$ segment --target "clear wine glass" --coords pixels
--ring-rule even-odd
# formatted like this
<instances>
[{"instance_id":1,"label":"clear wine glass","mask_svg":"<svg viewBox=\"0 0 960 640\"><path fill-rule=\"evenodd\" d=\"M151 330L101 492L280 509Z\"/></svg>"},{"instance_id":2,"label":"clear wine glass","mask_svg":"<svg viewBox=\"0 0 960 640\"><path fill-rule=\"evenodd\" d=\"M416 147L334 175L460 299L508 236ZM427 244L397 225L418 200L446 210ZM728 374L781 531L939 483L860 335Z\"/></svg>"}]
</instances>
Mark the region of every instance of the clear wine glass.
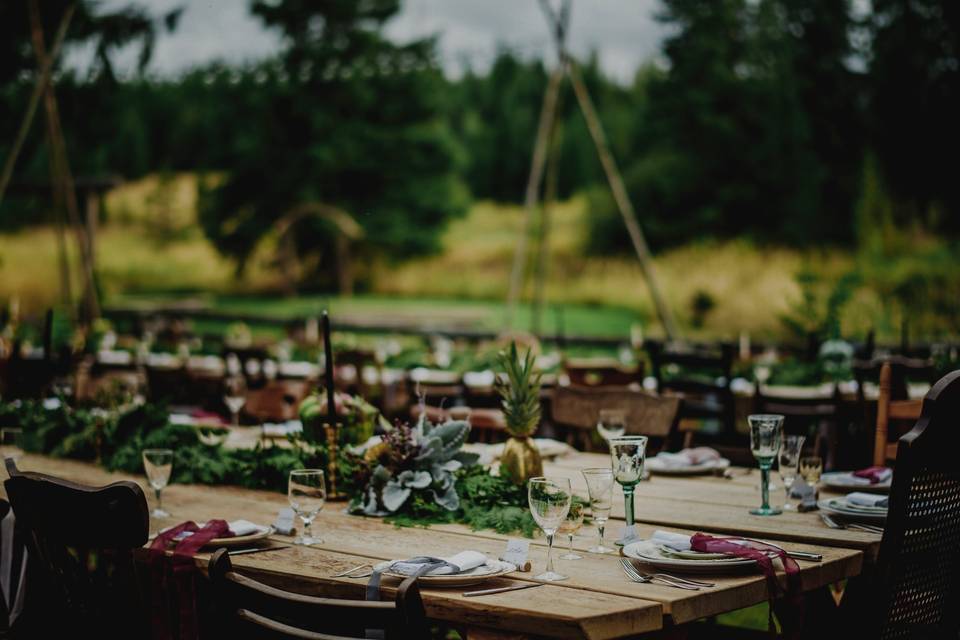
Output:
<instances>
[{"instance_id":1,"label":"clear wine glass","mask_svg":"<svg viewBox=\"0 0 960 640\"><path fill-rule=\"evenodd\" d=\"M612 508L612 491L614 482L613 471L609 468L590 468L582 470L582 473L586 481L591 507L591 517L596 524L599 532L599 539L597 545L588 550L593 553L607 553L615 550L604 546L604 529Z\"/></svg>"},{"instance_id":2,"label":"clear wine glass","mask_svg":"<svg viewBox=\"0 0 960 640\"><path fill-rule=\"evenodd\" d=\"M626 428L626 412L621 410L613 409L601 409L598 414L597 430L603 439L609 443L611 439L620 437L624 435Z\"/></svg>"},{"instance_id":3,"label":"clear wine glass","mask_svg":"<svg viewBox=\"0 0 960 640\"><path fill-rule=\"evenodd\" d=\"M646 436L625 436L609 440L612 460L612 469L615 480L622 486L625 498L625 518L626 524L623 535L615 544L623 546L638 539L634 524L634 489L641 479L643 474L645 459L645 450L648 440Z\"/></svg>"},{"instance_id":4,"label":"clear wine glass","mask_svg":"<svg viewBox=\"0 0 960 640\"><path fill-rule=\"evenodd\" d=\"M162 491L168 484L171 477L174 453L171 449L145 449L142 453L144 468L149 484L154 490L157 501L157 507L150 513L153 518L168 518L171 514L162 508Z\"/></svg>"},{"instance_id":5,"label":"clear wine glass","mask_svg":"<svg viewBox=\"0 0 960 640\"><path fill-rule=\"evenodd\" d=\"M561 523L559 531L568 536L568 549L567 553L561 556L561 559L568 560L578 560L583 558L573 550L573 538L582 525L584 518L583 504L572 501L566 519Z\"/></svg>"},{"instance_id":6,"label":"clear wine glass","mask_svg":"<svg viewBox=\"0 0 960 640\"><path fill-rule=\"evenodd\" d=\"M530 479L528 486L528 501L532 516L547 538L548 546L546 571L534 578L546 581L558 581L567 579L567 576L557 573L554 569L552 557L552 548L554 535L566 518L570 508L572 497L570 479L558 478L535 477Z\"/></svg>"},{"instance_id":7,"label":"clear wine glass","mask_svg":"<svg viewBox=\"0 0 960 640\"><path fill-rule=\"evenodd\" d=\"M307 545L322 543L322 539L314 536L311 530L312 523L324 506L326 494L323 470L318 469L298 469L290 472L288 486L288 498L290 506L304 523L303 533L294 540L294 544Z\"/></svg>"},{"instance_id":8,"label":"clear wine glass","mask_svg":"<svg viewBox=\"0 0 960 640\"><path fill-rule=\"evenodd\" d=\"M751 452L758 461L761 471L761 488L762 504L759 508L750 510L750 514L766 516L781 514L783 510L769 506L769 481L770 469L780 450L784 416L773 414L756 414L748 416L750 430Z\"/></svg>"},{"instance_id":9,"label":"clear wine glass","mask_svg":"<svg viewBox=\"0 0 960 640\"><path fill-rule=\"evenodd\" d=\"M783 510L792 510L796 508L790 502L790 497L792 486L798 475L798 467L803 445L805 440L805 436L799 435L784 435L778 458L778 471L784 486L786 496Z\"/></svg>"},{"instance_id":10,"label":"clear wine glass","mask_svg":"<svg viewBox=\"0 0 960 640\"><path fill-rule=\"evenodd\" d=\"M239 414L246 402L247 389L245 380L242 375L230 375L225 378L223 384L224 402L231 414L232 419L232 423L235 427L239 425Z\"/></svg>"}]
</instances>

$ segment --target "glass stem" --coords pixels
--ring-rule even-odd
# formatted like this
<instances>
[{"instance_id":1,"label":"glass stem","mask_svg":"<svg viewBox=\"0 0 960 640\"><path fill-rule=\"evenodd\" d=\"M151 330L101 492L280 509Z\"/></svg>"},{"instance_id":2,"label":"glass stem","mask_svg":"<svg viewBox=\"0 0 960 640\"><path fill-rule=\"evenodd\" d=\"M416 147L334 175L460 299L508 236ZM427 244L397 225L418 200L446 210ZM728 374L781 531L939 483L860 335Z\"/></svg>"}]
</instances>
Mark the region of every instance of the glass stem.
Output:
<instances>
[{"instance_id":1,"label":"glass stem","mask_svg":"<svg viewBox=\"0 0 960 640\"><path fill-rule=\"evenodd\" d=\"M552 546L553 542L554 534L547 534L548 547L547 562L546 573L554 573L554 570L552 556Z\"/></svg>"},{"instance_id":2,"label":"glass stem","mask_svg":"<svg viewBox=\"0 0 960 640\"><path fill-rule=\"evenodd\" d=\"M634 526L634 490L633 486L624 486L625 504L625 518L626 526Z\"/></svg>"},{"instance_id":3,"label":"glass stem","mask_svg":"<svg viewBox=\"0 0 960 640\"><path fill-rule=\"evenodd\" d=\"M311 529L312 519L310 520L304 519L304 529L302 537L306 540L312 539L312 531Z\"/></svg>"},{"instance_id":4,"label":"glass stem","mask_svg":"<svg viewBox=\"0 0 960 640\"><path fill-rule=\"evenodd\" d=\"M761 465L761 482L762 504L762 510L769 510L769 479L770 465Z\"/></svg>"},{"instance_id":5,"label":"glass stem","mask_svg":"<svg viewBox=\"0 0 960 640\"><path fill-rule=\"evenodd\" d=\"M157 510L159 511L163 511L162 502L162 490L160 489L155 489L155 494L157 501Z\"/></svg>"},{"instance_id":6,"label":"glass stem","mask_svg":"<svg viewBox=\"0 0 960 640\"><path fill-rule=\"evenodd\" d=\"M574 536L573 533L569 533L568 536L568 542L569 542L568 546L569 554L573 556L573 540Z\"/></svg>"},{"instance_id":7,"label":"glass stem","mask_svg":"<svg viewBox=\"0 0 960 640\"><path fill-rule=\"evenodd\" d=\"M604 529L606 524L598 523L599 536L599 540L598 547L603 549Z\"/></svg>"},{"instance_id":8,"label":"glass stem","mask_svg":"<svg viewBox=\"0 0 960 640\"><path fill-rule=\"evenodd\" d=\"M239 413L238 411L234 411L233 413L232 411L232 424L235 428L239 426Z\"/></svg>"}]
</instances>

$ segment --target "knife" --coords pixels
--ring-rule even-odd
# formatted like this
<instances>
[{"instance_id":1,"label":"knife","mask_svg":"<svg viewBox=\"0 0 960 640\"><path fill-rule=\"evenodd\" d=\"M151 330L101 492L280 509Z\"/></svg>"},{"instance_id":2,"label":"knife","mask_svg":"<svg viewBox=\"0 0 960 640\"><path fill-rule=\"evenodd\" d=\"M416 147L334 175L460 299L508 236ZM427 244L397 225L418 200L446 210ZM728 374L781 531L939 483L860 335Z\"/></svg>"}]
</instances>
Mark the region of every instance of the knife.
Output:
<instances>
[{"instance_id":1,"label":"knife","mask_svg":"<svg viewBox=\"0 0 960 640\"><path fill-rule=\"evenodd\" d=\"M519 585L475 591L463 592L461 596L470 597L493 594L542 586L545 583L536 582L534 583L528 583Z\"/></svg>"},{"instance_id":2,"label":"knife","mask_svg":"<svg viewBox=\"0 0 960 640\"><path fill-rule=\"evenodd\" d=\"M787 550L786 552L788 557L796 559L806 560L816 562L822 562L822 555L820 554L811 553L799 551L791 551Z\"/></svg>"},{"instance_id":3,"label":"knife","mask_svg":"<svg viewBox=\"0 0 960 640\"><path fill-rule=\"evenodd\" d=\"M289 548L288 544L283 546L275 546L257 547L242 549L228 551L228 555L232 556L237 555L248 554L268 551Z\"/></svg>"}]
</instances>

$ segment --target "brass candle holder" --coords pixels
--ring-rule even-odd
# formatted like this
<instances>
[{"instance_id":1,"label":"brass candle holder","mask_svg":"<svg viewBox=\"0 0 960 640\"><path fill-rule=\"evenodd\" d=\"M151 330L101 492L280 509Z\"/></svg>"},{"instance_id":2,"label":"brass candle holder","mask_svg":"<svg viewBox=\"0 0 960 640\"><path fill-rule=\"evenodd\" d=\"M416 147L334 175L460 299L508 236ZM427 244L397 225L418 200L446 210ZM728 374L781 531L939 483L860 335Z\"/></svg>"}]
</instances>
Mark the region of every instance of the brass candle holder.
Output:
<instances>
[{"instance_id":1,"label":"brass candle holder","mask_svg":"<svg viewBox=\"0 0 960 640\"><path fill-rule=\"evenodd\" d=\"M337 460L339 437L341 426L336 420L333 424L326 422L323 425L326 434L328 459L327 472L327 480L328 482L326 500L330 501L340 501L347 500L349 496L338 491L337 486Z\"/></svg>"}]
</instances>

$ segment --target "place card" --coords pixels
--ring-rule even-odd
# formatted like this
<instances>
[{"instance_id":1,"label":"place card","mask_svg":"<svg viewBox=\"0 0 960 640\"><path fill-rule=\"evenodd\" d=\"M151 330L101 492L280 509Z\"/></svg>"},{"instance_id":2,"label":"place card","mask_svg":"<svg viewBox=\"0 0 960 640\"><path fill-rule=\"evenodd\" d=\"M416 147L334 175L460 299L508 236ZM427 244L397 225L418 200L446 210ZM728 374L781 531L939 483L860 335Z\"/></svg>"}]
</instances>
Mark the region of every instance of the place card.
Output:
<instances>
[{"instance_id":1,"label":"place card","mask_svg":"<svg viewBox=\"0 0 960 640\"><path fill-rule=\"evenodd\" d=\"M530 570L525 568L529 563L527 559L529 549L530 541L521 539L507 539L506 550L500 558L501 561L508 562L517 566L519 570Z\"/></svg>"},{"instance_id":2,"label":"place card","mask_svg":"<svg viewBox=\"0 0 960 640\"><path fill-rule=\"evenodd\" d=\"M284 508L279 510L277 518L273 525L274 529L281 535L292 535L294 532L294 520L295 516L294 511L290 508Z\"/></svg>"}]
</instances>

